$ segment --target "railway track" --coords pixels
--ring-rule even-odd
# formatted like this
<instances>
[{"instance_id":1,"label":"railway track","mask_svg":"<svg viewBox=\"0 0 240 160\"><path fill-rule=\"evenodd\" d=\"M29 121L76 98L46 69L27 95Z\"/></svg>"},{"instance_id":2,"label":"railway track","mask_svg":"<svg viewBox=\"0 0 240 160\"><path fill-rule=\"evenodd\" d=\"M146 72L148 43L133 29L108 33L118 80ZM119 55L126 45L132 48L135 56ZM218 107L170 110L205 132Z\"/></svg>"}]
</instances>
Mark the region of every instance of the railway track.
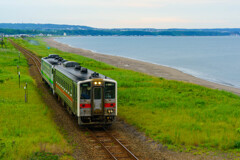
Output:
<instances>
[{"instance_id":1,"label":"railway track","mask_svg":"<svg viewBox=\"0 0 240 160\"><path fill-rule=\"evenodd\" d=\"M110 159L119 160L123 159L126 160L138 160L138 158L129 150L114 136L107 131L104 127L98 128L94 128L86 127L87 130L95 140L97 143L101 145L101 146L109 156Z\"/></svg>"},{"instance_id":2,"label":"railway track","mask_svg":"<svg viewBox=\"0 0 240 160\"><path fill-rule=\"evenodd\" d=\"M119 139L118 139L107 131L104 127L97 128L89 127L85 127L86 131L88 131L93 139L98 143L101 147L107 154L110 159L119 160L123 160L121 159L128 160L138 160L138 158L125 146L121 143ZM41 63L39 59L35 54L30 51L22 47L14 42L10 39L9 40L15 48L19 50L20 52L26 56L28 56L34 63L40 75L41 75Z\"/></svg>"},{"instance_id":3,"label":"railway track","mask_svg":"<svg viewBox=\"0 0 240 160\"><path fill-rule=\"evenodd\" d=\"M23 54L29 57L35 64L38 70L39 74L41 74L41 68L40 70L41 66L41 63L38 57L35 55L30 51L22 47L14 42L10 39L9 40L13 46L17 49Z\"/></svg>"}]
</instances>

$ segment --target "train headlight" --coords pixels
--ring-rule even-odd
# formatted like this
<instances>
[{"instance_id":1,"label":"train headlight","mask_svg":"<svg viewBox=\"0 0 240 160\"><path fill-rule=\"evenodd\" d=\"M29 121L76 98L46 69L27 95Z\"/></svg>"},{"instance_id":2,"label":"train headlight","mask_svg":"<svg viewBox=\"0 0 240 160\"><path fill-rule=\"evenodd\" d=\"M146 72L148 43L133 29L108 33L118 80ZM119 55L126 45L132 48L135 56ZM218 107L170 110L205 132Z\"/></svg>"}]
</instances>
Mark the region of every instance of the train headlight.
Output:
<instances>
[{"instance_id":1,"label":"train headlight","mask_svg":"<svg viewBox=\"0 0 240 160\"><path fill-rule=\"evenodd\" d=\"M94 85L101 85L103 83L100 81L96 81L95 80Z\"/></svg>"},{"instance_id":2,"label":"train headlight","mask_svg":"<svg viewBox=\"0 0 240 160\"><path fill-rule=\"evenodd\" d=\"M106 111L110 114L113 113L113 109L109 109Z\"/></svg>"}]
</instances>

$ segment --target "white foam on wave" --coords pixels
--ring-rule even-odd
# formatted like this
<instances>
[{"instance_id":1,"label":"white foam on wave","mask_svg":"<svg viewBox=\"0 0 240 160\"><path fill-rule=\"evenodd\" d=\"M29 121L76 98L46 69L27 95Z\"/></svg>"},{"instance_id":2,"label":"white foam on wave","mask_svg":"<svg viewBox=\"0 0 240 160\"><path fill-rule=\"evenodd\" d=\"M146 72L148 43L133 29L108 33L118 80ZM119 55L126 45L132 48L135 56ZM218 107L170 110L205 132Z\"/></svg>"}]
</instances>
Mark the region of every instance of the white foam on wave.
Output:
<instances>
[{"instance_id":1,"label":"white foam on wave","mask_svg":"<svg viewBox=\"0 0 240 160\"><path fill-rule=\"evenodd\" d=\"M240 88L240 86L237 84L235 84L231 82L215 78L209 75L196 71L195 71L191 69L179 67L172 67L175 69L182 71L184 73L189 74L195 77L206 80L212 82L228 86L238 88Z\"/></svg>"}]
</instances>

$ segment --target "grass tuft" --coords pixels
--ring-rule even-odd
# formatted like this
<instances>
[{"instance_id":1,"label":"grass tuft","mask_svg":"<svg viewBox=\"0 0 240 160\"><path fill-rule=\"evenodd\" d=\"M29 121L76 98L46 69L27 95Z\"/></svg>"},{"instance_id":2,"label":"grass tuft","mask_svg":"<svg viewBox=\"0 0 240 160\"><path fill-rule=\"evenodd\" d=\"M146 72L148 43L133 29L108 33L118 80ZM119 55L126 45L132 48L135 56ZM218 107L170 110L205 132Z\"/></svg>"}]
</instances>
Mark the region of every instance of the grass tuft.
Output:
<instances>
[{"instance_id":1,"label":"grass tuft","mask_svg":"<svg viewBox=\"0 0 240 160\"><path fill-rule=\"evenodd\" d=\"M30 156L29 160L58 160L59 158L59 156L57 155L51 154L53 153L41 152L37 152L33 153L31 157Z\"/></svg>"}]
</instances>

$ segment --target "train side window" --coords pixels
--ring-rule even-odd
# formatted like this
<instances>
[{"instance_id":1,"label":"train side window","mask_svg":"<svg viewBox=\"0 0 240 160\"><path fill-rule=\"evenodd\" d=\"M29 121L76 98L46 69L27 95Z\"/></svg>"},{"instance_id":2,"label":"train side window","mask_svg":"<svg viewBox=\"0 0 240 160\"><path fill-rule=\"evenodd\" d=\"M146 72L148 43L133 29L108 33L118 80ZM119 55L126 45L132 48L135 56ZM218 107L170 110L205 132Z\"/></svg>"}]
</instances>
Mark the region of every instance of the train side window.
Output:
<instances>
[{"instance_id":1,"label":"train side window","mask_svg":"<svg viewBox=\"0 0 240 160\"><path fill-rule=\"evenodd\" d=\"M80 91L81 99L90 99L91 97L91 86L90 82L86 82L88 83L82 83L80 86Z\"/></svg>"},{"instance_id":2,"label":"train side window","mask_svg":"<svg viewBox=\"0 0 240 160\"><path fill-rule=\"evenodd\" d=\"M108 99L114 99L115 97L115 83L109 82L105 82L105 98Z\"/></svg>"}]
</instances>

